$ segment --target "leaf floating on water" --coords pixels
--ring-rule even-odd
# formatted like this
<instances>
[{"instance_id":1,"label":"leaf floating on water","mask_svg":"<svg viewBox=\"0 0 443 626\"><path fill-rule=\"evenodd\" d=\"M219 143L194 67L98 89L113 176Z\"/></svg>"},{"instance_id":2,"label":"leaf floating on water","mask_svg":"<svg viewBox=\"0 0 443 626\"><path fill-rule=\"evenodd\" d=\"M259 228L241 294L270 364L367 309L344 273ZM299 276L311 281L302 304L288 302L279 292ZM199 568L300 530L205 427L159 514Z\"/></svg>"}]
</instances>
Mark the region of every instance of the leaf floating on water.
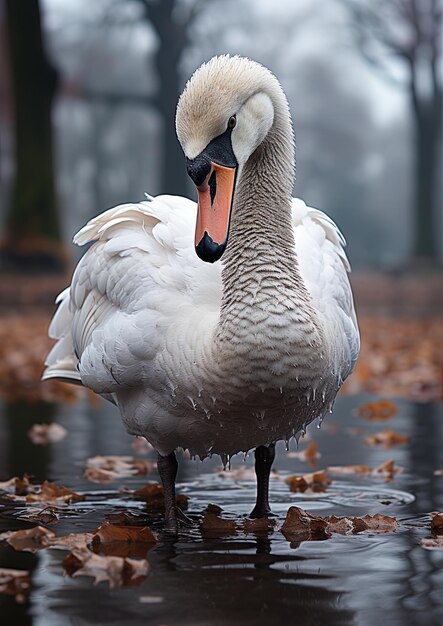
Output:
<instances>
[{"instance_id":1,"label":"leaf floating on water","mask_svg":"<svg viewBox=\"0 0 443 626\"><path fill-rule=\"evenodd\" d=\"M301 461L306 462L311 466L309 467L315 467L317 459L321 456L318 452L318 447L316 442L312 441L305 450L294 452L290 452L286 454L290 458L295 458Z\"/></svg>"},{"instance_id":2,"label":"leaf floating on water","mask_svg":"<svg viewBox=\"0 0 443 626\"><path fill-rule=\"evenodd\" d=\"M39 524L54 524L58 523L60 518L58 512L53 508L49 506L43 508L31 507L27 507L27 512L16 516L20 519L35 522Z\"/></svg>"},{"instance_id":3,"label":"leaf floating on water","mask_svg":"<svg viewBox=\"0 0 443 626\"><path fill-rule=\"evenodd\" d=\"M265 518L250 519L246 519L243 524L243 528L244 532L254 534L266 534L272 532L274 529L277 521L273 518Z\"/></svg>"},{"instance_id":4,"label":"leaf floating on water","mask_svg":"<svg viewBox=\"0 0 443 626\"><path fill-rule=\"evenodd\" d=\"M94 536L93 533L86 532L84 533L73 533L63 536L56 537L50 541L48 547L61 550L70 551L74 549L86 549L92 542Z\"/></svg>"},{"instance_id":5,"label":"leaf floating on water","mask_svg":"<svg viewBox=\"0 0 443 626\"><path fill-rule=\"evenodd\" d=\"M65 428L59 424L55 423L48 424L34 424L28 432L28 436L35 445L47 445L50 443L55 443L62 440L66 436L67 432Z\"/></svg>"},{"instance_id":6,"label":"leaf floating on water","mask_svg":"<svg viewBox=\"0 0 443 626\"><path fill-rule=\"evenodd\" d=\"M15 531L8 531L0 534L0 541L5 541L17 551L24 551L34 553L49 546L51 539L55 538L55 532L40 526L38 526L33 528Z\"/></svg>"},{"instance_id":7,"label":"leaf floating on water","mask_svg":"<svg viewBox=\"0 0 443 626\"><path fill-rule=\"evenodd\" d=\"M308 540L321 540L328 539L333 533L344 535L357 534L361 532L368 531L379 533L395 532L397 528L397 521L394 517L383 515L378 513L374 515L366 515L362 517L352 516L347 517L339 516L328 516L324 517L311 515L311 514L298 507L290 507L285 520L281 528L281 530L287 540L297 543Z\"/></svg>"},{"instance_id":8,"label":"leaf floating on water","mask_svg":"<svg viewBox=\"0 0 443 626\"><path fill-rule=\"evenodd\" d=\"M372 474L373 470L370 466L362 465L347 465L345 466L329 466L327 469L328 472L339 475L350 475L367 476Z\"/></svg>"},{"instance_id":9,"label":"leaf floating on water","mask_svg":"<svg viewBox=\"0 0 443 626\"><path fill-rule=\"evenodd\" d=\"M24 499L28 502L46 502L56 504L65 504L81 501L85 499L85 496L78 494L66 487L60 487L54 483L48 481L44 481L41 486L27 495L23 498L16 496L12 498L16 500Z\"/></svg>"},{"instance_id":10,"label":"leaf floating on water","mask_svg":"<svg viewBox=\"0 0 443 626\"><path fill-rule=\"evenodd\" d=\"M325 492L328 485L332 484L332 481L325 471L324 470L302 475L295 475L287 477L284 481L289 485L291 492L302 493L307 491L314 492Z\"/></svg>"},{"instance_id":11,"label":"leaf floating on water","mask_svg":"<svg viewBox=\"0 0 443 626\"><path fill-rule=\"evenodd\" d=\"M222 518L219 514L206 512L201 523L200 528L202 534L215 537L226 535L235 534L236 532L236 522L233 520Z\"/></svg>"},{"instance_id":12,"label":"leaf floating on water","mask_svg":"<svg viewBox=\"0 0 443 626\"><path fill-rule=\"evenodd\" d=\"M97 483L105 483L138 475L145 475L151 472L154 467L154 463L146 460L142 460L129 456L96 456L87 460L86 467L84 475L87 480Z\"/></svg>"},{"instance_id":13,"label":"leaf floating on water","mask_svg":"<svg viewBox=\"0 0 443 626\"><path fill-rule=\"evenodd\" d=\"M30 590L30 572L26 570L20 570L5 568L0 568L0 593L14 596L17 603L25 603Z\"/></svg>"},{"instance_id":14,"label":"leaf floating on water","mask_svg":"<svg viewBox=\"0 0 443 626\"><path fill-rule=\"evenodd\" d=\"M145 501L147 508L153 512L164 512L164 495L163 486L158 483L150 483L143 487L132 492L132 496L137 500ZM177 494L176 499L176 503L179 508L183 510L186 510L188 506L188 497L182 494Z\"/></svg>"},{"instance_id":15,"label":"leaf floating on water","mask_svg":"<svg viewBox=\"0 0 443 626\"><path fill-rule=\"evenodd\" d=\"M443 535L443 513L435 513L431 520L431 530L434 535Z\"/></svg>"},{"instance_id":16,"label":"leaf floating on water","mask_svg":"<svg viewBox=\"0 0 443 626\"><path fill-rule=\"evenodd\" d=\"M387 482L393 480L394 476L402 470L396 465L393 460L389 459L376 468L364 465L329 466L327 469L330 473L338 475L348 475L371 476L380 476Z\"/></svg>"},{"instance_id":17,"label":"leaf floating on water","mask_svg":"<svg viewBox=\"0 0 443 626\"><path fill-rule=\"evenodd\" d=\"M220 515L221 514L223 510L220 506L213 504L209 503L204 511L204 513L212 513L218 515Z\"/></svg>"},{"instance_id":18,"label":"leaf floating on water","mask_svg":"<svg viewBox=\"0 0 443 626\"><path fill-rule=\"evenodd\" d=\"M132 512L128 510L124 510L119 512L106 515L106 519L110 524L118 526L146 526L146 515L142 514L137 514Z\"/></svg>"},{"instance_id":19,"label":"leaf floating on water","mask_svg":"<svg viewBox=\"0 0 443 626\"><path fill-rule=\"evenodd\" d=\"M443 535L437 535L437 536L430 538L425 538L421 539L420 544L423 548L431 550L436 549L443 549Z\"/></svg>"},{"instance_id":20,"label":"leaf floating on water","mask_svg":"<svg viewBox=\"0 0 443 626\"><path fill-rule=\"evenodd\" d=\"M22 478L14 477L4 482L0 482L0 491L10 494L18 495L22 495L27 494L31 484L27 475Z\"/></svg>"},{"instance_id":21,"label":"leaf floating on water","mask_svg":"<svg viewBox=\"0 0 443 626\"><path fill-rule=\"evenodd\" d=\"M364 439L366 444L371 446L382 445L384 449L389 449L394 446L409 443L411 439L409 436L401 434L389 429L385 429L384 431L369 436Z\"/></svg>"},{"instance_id":22,"label":"leaf floating on water","mask_svg":"<svg viewBox=\"0 0 443 626\"><path fill-rule=\"evenodd\" d=\"M357 414L364 419L371 421L382 421L390 419L397 413L397 407L393 401L382 399L374 402L370 402L357 409Z\"/></svg>"},{"instance_id":23,"label":"leaf floating on water","mask_svg":"<svg viewBox=\"0 0 443 626\"><path fill-rule=\"evenodd\" d=\"M107 556L134 557L146 557L147 553L155 544L157 540L149 527L125 526L117 526L107 523L103 523L94 533L92 544L94 551L99 552Z\"/></svg>"},{"instance_id":24,"label":"leaf floating on water","mask_svg":"<svg viewBox=\"0 0 443 626\"><path fill-rule=\"evenodd\" d=\"M146 578L149 572L149 565L147 559L142 559L138 560L116 556L103 556L94 553L87 548L76 548L63 560L63 565L68 575L72 577L81 576L86 576L94 578L94 583L107 582L111 589L121 586L135 586L141 584Z\"/></svg>"},{"instance_id":25,"label":"leaf floating on water","mask_svg":"<svg viewBox=\"0 0 443 626\"><path fill-rule=\"evenodd\" d=\"M299 507L291 506L288 511L286 517L282 526L281 531L287 540L296 543L307 540L323 540L328 538L330 534L327 528L327 522L321 517L312 515Z\"/></svg>"}]
</instances>

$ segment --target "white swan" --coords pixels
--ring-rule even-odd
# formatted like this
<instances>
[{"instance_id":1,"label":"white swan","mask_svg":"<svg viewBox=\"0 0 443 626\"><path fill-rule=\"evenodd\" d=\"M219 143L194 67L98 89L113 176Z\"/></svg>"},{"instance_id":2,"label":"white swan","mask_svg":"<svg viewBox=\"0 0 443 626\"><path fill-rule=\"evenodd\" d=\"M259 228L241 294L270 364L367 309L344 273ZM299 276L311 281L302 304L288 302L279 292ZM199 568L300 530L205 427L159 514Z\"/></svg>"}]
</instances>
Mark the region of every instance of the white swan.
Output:
<instances>
[{"instance_id":1,"label":"white swan","mask_svg":"<svg viewBox=\"0 0 443 626\"><path fill-rule=\"evenodd\" d=\"M50 326L50 336L58 340L48 357L43 378L62 378L88 387L118 405L128 433L145 436L159 452L159 473L164 483L167 525L177 527L174 488L176 469L175 448L181 447L202 458L215 452L225 457L256 447L257 501L253 516L268 515L268 480L276 440L289 439L330 410L340 385L352 370L359 352L359 338L342 235L330 217L292 197L294 178L294 140L287 100L276 78L264 67L246 58L219 56L204 64L190 79L178 103L176 123L178 137L186 155L188 172L198 188L199 205L183 197L161 196L140 203L118 206L92 219L73 239L79 245L95 241L77 265L70 287L58 297L59 307ZM223 256L222 263L210 264Z\"/></svg>"}]
</instances>

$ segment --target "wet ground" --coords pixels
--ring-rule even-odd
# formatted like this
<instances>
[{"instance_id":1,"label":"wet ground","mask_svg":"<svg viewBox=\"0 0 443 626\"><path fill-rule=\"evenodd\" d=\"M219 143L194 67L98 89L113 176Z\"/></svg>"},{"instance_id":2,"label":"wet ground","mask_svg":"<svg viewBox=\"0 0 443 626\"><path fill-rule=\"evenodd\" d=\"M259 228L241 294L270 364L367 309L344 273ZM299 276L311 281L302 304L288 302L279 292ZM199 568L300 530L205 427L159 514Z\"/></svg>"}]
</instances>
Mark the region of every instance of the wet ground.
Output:
<instances>
[{"instance_id":1,"label":"wet ground","mask_svg":"<svg viewBox=\"0 0 443 626\"><path fill-rule=\"evenodd\" d=\"M373 398L366 396L339 397L334 413L318 431L312 424L307 435L317 441L321 457L317 461L317 469L332 465L362 464L376 466L391 457L405 469L389 483L374 477L337 477L324 494L292 494L283 479L287 474L312 472L305 462L290 457L280 446L275 466L279 474L271 482L272 504L278 520L277 531L267 535L237 534L224 537L203 537L198 529L189 530L174 538L163 533L160 520L154 524L160 542L148 553L151 574L140 586L110 590L105 582L94 586L90 577L69 578L63 571L62 563L65 553L48 549L33 554L15 551L4 543L0 544L0 567L27 569L32 571L32 589L28 602L18 605L12 597L0 596L0 626L132 625L185 625L202 626L290 624L304 625L418 625L435 626L443 624L443 550L426 550L418 544L421 538L430 536L428 512L443 510L443 477L432 473L443 466L443 406L439 404L416 404L398 400L398 414L387 423L369 423L355 415L355 408ZM136 489L147 481L140 476L101 486L83 479L85 459L100 454L134 454L130 438L124 431L115 409L103 402L98 409L85 403L71 406L23 405L4 406L0 414L0 481L27 472L40 481L47 478L88 495L85 501L72 505L53 529L58 534L89 531L99 526L107 515L128 507L143 514L145 506L121 492L122 485ZM247 475L235 481L229 473L216 472L219 460L195 461L181 459L178 483L180 492L189 496L189 512L196 517L210 503L221 505L225 517L242 520L253 507L254 481ZM326 541L309 541L293 547L278 529L289 507L294 504L317 515L360 515L380 513L397 517L400 523L396 532L384 534L335 535ZM32 445L26 434L33 422L56 421L69 431L64 440L46 447ZM386 427L411 437L410 443L387 450L366 445L363 437ZM30 527L19 518L24 505L5 503L0 504L0 531ZM244 461L240 457L233 460L232 468L253 466L253 454ZM147 479L158 480L154 472Z\"/></svg>"}]
</instances>

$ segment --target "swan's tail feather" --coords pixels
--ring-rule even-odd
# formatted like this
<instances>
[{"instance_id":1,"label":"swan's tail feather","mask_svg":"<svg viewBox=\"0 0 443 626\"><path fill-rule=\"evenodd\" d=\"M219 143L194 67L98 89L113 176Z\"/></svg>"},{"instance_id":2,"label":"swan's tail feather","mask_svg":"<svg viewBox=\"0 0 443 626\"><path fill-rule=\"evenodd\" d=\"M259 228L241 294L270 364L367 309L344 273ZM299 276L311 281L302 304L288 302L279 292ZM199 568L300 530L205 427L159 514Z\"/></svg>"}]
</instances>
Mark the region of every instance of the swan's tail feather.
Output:
<instances>
[{"instance_id":1,"label":"swan's tail feather","mask_svg":"<svg viewBox=\"0 0 443 626\"><path fill-rule=\"evenodd\" d=\"M69 287L57 297L56 302L59 306L54 316L49 329L49 333L50 337L57 340L47 357L45 364L45 369L42 376L42 380L56 379L75 384L82 385L81 379L77 367L77 358L75 354L71 335L72 319L72 315L69 307L70 293Z\"/></svg>"}]
</instances>

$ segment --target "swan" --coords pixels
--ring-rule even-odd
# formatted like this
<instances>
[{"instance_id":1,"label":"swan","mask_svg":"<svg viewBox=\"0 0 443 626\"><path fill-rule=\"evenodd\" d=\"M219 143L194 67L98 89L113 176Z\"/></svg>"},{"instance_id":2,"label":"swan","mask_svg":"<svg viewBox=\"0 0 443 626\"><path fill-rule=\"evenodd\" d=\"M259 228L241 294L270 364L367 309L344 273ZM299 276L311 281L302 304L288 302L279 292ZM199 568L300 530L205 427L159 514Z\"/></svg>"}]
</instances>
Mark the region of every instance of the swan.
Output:
<instances>
[{"instance_id":1,"label":"swan","mask_svg":"<svg viewBox=\"0 0 443 626\"><path fill-rule=\"evenodd\" d=\"M166 526L176 530L180 521L175 503L176 448L182 448L201 458L217 453L226 461L234 454L254 448L258 495L251 517L269 516L269 477L277 441L297 437L309 423L331 411L338 390L355 365L359 350L359 334L348 273L350 269L344 249L345 239L328 215L292 197L295 172L295 144L287 99L276 77L265 67L247 58L225 55L212 58L193 74L178 102L175 128L186 158L187 171L197 188L198 204L186 198L164 195L113 208L92 219L73 239L78 245L94 242L76 266L70 287L60 294L48 334L58 341L48 355L43 379L57 378L86 386L117 405L128 433L144 437L157 449L159 473L164 486Z\"/></svg>"}]
</instances>

